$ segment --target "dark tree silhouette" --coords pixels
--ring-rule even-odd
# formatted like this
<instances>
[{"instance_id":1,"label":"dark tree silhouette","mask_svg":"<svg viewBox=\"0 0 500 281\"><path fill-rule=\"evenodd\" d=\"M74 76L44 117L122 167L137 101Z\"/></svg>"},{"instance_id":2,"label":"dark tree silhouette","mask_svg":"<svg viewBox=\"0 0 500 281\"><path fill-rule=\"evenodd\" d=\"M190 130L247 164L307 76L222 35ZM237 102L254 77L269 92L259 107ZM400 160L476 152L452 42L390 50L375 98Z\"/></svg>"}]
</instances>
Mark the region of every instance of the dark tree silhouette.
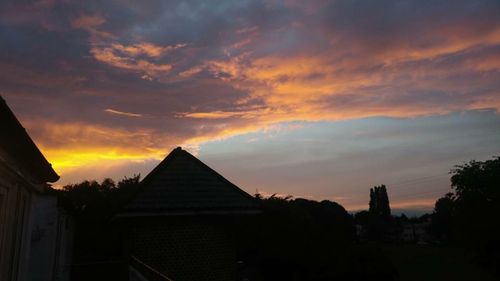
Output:
<instances>
[{"instance_id":1,"label":"dark tree silhouette","mask_svg":"<svg viewBox=\"0 0 500 281\"><path fill-rule=\"evenodd\" d=\"M361 240L386 241L390 241L394 240L395 222L391 215L389 200L386 185L379 185L381 186L376 186L370 189L370 193L369 210L360 212L355 215L356 222L363 226L359 237Z\"/></svg>"},{"instance_id":2,"label":"dark tree silhouette","mask_svg":"<svg viewBox=\"0 0 500 281\"><path fill-rule=\"evenodd\" d=\"M494 268L500 268L500 222L499 218L500 212L500 156L486 161L473 161L457 166L451 170L451 185L454 192L448 194L444 197L437 200L433 217L432 230L439 236L449 238L456 244L465 246L476 251L484 263L489 264Z\"/></svg>"},{"instance_id":3,"label":"dark tree silhouette","mask_svg":"<svg viewBox=\"0 0 500 281\"><path fill-rule=\"evenodd\" d=\"M65 185L62 190L56 191L68 209L80 220L106 220L132 196L139 187L140 174L132 177L126 177L116 184L112 179L106 178L100 184L96 181L84 181L80 183Z\"/></svg>"},{"instance_id":4,"label":"dark tree silhouette","mask_svg":"<svg viewBox=\"0 0 500 281\"><path fill-rule=\"evenodd\" d=\"M372 220L372 216L370 212L365 210L358 212L357 212L354 216L356 223L360 224L361 225L366 225L370 224Z\"/></svg>"},{"instance_id":5,"label":"dark tree silhouette","mask_svg":"<svg viewBox=\"0 0 500 281\"><path fill-rule=\"evenodd\" d=\"M500 196L500 157L496 157L496 158L482 162L480 161L471 161L463 165L458 165L450 172L453 174L451 178L452 186L455 190L456 200L459 201L479 202L488 204L488 205L499 200Z\"/></svg>"},{"instance_id":6,"label":"dark tree silhouette","mask_svg":"<svg viewBox=\"0 0 500 281\"><path fill-rule=\"evenodd\" d=\"M452 227L451 223L454 205L454 193L448 193L447 195L437 200L435 204L434 212L432 216L432 222L430 230L439 241L448 242L452 240Z\"/></svg>"},{"instance_id":7,"label":"dark tree silhouette","mask_svg":"<svg viewBox=\"0 0 500 281\"><path fill-rule=\"evenodd\" d=\"M273 196L266 198L256 195L261 204L263 212L260 216L251 221L239 221L239 243L245 250L246 255L241 258L246 266L245 270L249 271L253 268L260 272L260 278L254 280L392 280L395 272L390 260L384 255L355 247L355 239L353 219L342 206L334 202L325 200L320 202L298 198Z\"/></svg>"},{"instance_id":8,"label":"dark tree silhouette","mask_svg":"<svg viewBox=\"0 0 500 281\"><path fill-rule=\"evenodd\" d=\"M376 186L370 190L370 194L369 211L370 213L377 217L388 218L390 217L391 213L387 191L385 184L380 186Z\"/></svg>"},{"instance_id":9,"label":"dark tree silhouette","mask_svg":"<svg viewBox=\"0 0 500 281\"><path fill-rule=\"evenodd\" d=\"M99 183L95 181L84 181L80 183L64 186L62 190L56 190L61 202L74 216L76 220L76 230L74 244L72 274L72 280L80 281L87 280L126 280L126 272L127 259L123 245L124 238L120 229L111 219L112 215L126 202L133 196L140 186L139 182L140 176L136 175L130 178L125 178L117 183L110 179L106 179Z\"/></svg>"},{"instance_id":10,"label":"dark tree silhouette","mask_svg":"<svg viewBox=\"0 0 500 281\"><path fill-rule=\"evenodd\" d=\"M476 249L485 257L490 261L495 260L498 266L500 258L500 222L499 218L500 212L500 156L493 159L485 161L471 161L463 165L457 166L452 172L453 176L451 177L452 187L455 191L454 200L454 212L452 222L455 229L455 235L458 241Z\"/></svg>"}]
</instances>

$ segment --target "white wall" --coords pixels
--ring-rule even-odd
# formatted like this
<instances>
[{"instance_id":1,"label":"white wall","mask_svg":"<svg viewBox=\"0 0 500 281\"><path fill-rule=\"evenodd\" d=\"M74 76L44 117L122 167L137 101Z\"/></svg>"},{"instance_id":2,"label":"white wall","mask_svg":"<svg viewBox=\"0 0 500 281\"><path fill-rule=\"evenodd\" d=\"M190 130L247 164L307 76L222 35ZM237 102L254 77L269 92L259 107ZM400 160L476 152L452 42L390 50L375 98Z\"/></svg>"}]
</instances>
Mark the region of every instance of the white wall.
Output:
<instances>
[{"instance_id":1,"label":"white wall","mask_svg":"<svg viewBox=\"0 0 500 281\"><path fill-rule=\"evenodd\" d=\"M71 257L73 229L73 224L70 217L61 209L57 205L57 198L54 196L35 196L33 202L31 243L29 264L28 281L44 281L69 280L69 276L71 263Z\"/></svg>"}]
</instances>

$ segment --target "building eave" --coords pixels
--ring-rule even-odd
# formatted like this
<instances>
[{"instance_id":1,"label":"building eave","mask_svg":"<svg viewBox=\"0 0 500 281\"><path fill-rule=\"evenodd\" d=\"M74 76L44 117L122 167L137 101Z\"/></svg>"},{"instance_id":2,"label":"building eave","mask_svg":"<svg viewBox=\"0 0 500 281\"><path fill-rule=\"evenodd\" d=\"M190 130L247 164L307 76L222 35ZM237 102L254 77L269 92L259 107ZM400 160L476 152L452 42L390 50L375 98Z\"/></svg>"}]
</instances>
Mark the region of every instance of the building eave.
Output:
<instances>
[{"instance_id":1,"label":"building eave","mask_svg":"<svg viewBox=\"0 0 500 281\"><path fill-rule=\"evenodd\" d=\"M25 129L18 120L8 106L4 99L0 95L0 119L2 123L0 127L0 144L4 149L4 151L10 154L10 158L15 159L16 162L35 177L42 183L50 182L51 183L55 182L59 179L59 175L55 171L28 134Z\"/></svg>"}]
</instances>

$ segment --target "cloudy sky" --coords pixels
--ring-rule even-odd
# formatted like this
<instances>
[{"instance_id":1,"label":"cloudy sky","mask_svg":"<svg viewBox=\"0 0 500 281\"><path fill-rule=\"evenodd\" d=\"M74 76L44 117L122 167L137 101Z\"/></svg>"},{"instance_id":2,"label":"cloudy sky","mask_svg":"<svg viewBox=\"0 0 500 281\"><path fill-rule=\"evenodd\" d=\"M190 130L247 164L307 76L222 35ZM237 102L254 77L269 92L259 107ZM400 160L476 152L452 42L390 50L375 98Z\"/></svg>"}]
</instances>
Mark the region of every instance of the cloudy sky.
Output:
<instances>
[{"instance_id":1,"label":"cloudy sky","mask_svg":"<svg viewBox=\"0 0 500 281\"><path fill-rule=\"evenodd\" d=\"M430 210L436 198L449 191L449 171L454 165L473 159L484 160L500 154L500 1L308 1L304 0L264 1L135 1L131 0L89 1L63 0L3 1L0 5L0 92L62 178L57 186L86 179L119 178L139 173L145 175L174 147L183 146L246 191L337 201L350 210L366 208L369 188L382 183L387 185L393 208Z\"/></svg>"}]
</instances>

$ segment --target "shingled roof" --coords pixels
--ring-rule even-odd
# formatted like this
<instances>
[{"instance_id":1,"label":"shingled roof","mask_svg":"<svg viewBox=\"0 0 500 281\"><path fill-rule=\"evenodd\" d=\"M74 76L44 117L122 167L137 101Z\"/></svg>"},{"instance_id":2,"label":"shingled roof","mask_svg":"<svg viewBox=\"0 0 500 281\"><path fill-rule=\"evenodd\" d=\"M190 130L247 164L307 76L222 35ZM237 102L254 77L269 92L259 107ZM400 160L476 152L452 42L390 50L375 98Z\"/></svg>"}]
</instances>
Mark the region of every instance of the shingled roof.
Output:
<instances>
[{"instance_id":1,"label":"shingled roof","mask_svg":"<svg viewBox=\"0 0 500 281\"><path fill-rule=\"evenodd\" d=\"M258 204L254 198L236 186L188 152L178 147L171 152L155 169L147 175L141 183L141 187L137 194L123 210L117 215L120 217L139 216L174 215L213 214L254 213L259 211Z\"/></svg>"},{"instance_id":2,"label":"shingled roof","mask_svg":"<svg viewBox=\"0 0 500 281\"><path fill-rule=\"evenodd\" d=\"M42 183L58 181L59 177L53 169L51 165L37 147L21 124L10 109L4 99L0 95L0 148L7 153L20 165L31 173Z\"/></svg>"}]
</instances>

